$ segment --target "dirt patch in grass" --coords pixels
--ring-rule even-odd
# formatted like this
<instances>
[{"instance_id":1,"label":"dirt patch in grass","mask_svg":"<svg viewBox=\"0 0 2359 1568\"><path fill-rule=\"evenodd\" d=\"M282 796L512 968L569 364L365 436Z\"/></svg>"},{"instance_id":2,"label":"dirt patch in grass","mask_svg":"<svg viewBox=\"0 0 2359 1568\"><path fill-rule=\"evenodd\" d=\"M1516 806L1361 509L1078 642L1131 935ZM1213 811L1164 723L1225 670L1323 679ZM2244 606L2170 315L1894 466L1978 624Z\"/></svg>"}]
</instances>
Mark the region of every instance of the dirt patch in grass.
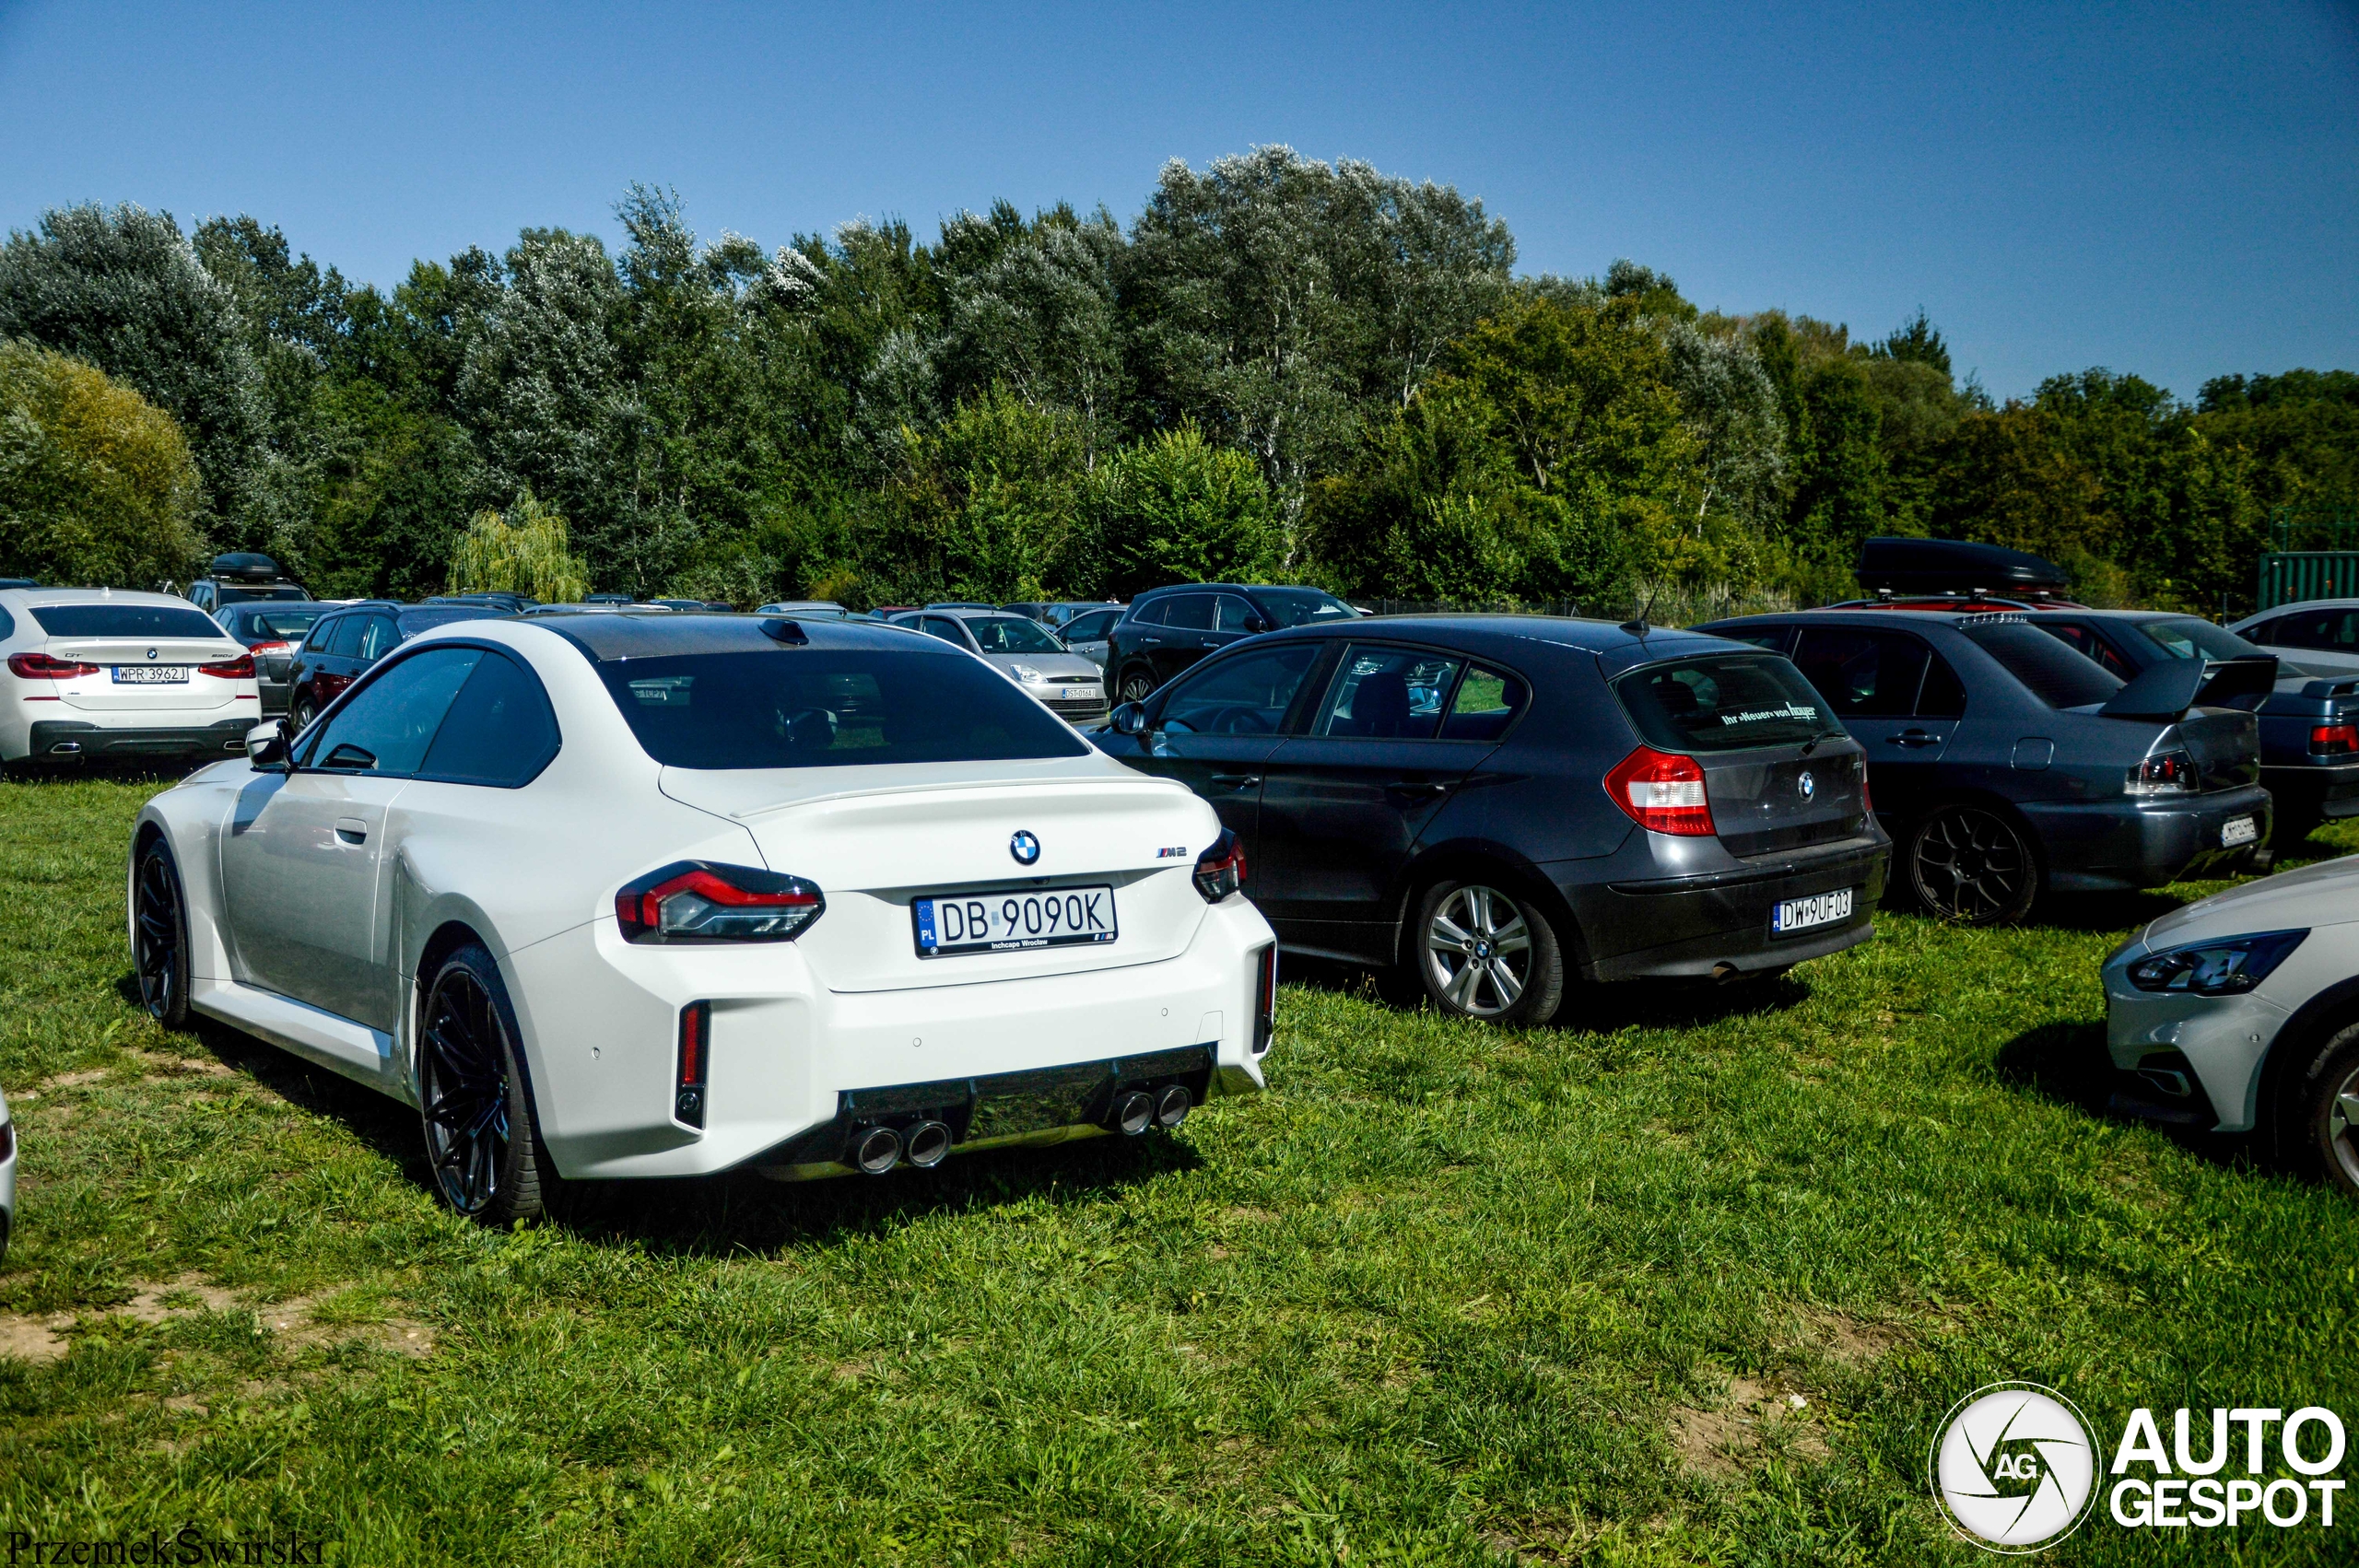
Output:
<instances>
[{"instance_id":1,"label":"dirt patch in grass","mask_svg":"<svg viewBox=\"0 0 2359 1568\"><path fill-rule=\"evenodd\" d=\"M68 1347L66 1341L53 1330L67 1326L72 1320L66 1314L38 1317L0 1314L0 1357L11 1357L38 1363L64 1358Z\"/></svg>"},{"instance_id":2,"label":"dirt patch in grass","mask_svg":"<svg viewBox=\"0 0 2359 1568\"><path fill-rule=\"evenodd\" d=\"M1808 1397L1742 1377L1731 1379L1726 1398L1709 1408L1680 1407L1671 1412L1670 1433L1685 1469L1719 1480L1733 1480L1759 1465L1775 1447L1781 1446L1812 1462L1825 1459L1829 1451L1823 1436L1808 1418Z\"/></svg>"},{"instance_id":3,"label":"dirt patch in grass","mask_svg":"<svg viewBox=\"0 0 2359 1568\"><path fill-rule=\"evenodd\" d=\"M234 1070L212 1057L187 1057L132 1047L126 1053L152 1073L164 1076L199 1076L226 1077L234 1075Z\"/></svg>"},{"instance_id":4,"label":"dirt patch in grass","mask_svg":"<svg viewBox=\"0 0 2359 1568\"><path fill-rule=\"evenodd\" d=\"M199 1312L223 1312L236 1310L238 1304L232 1292L204 1282L200 1276L185 1275L168 1283L140 1286L130 1304L113 1310L142 1323L158 1324Z\"/></svg>"},{"instance_id":5,"label":"dirt patch in grass","mask_svg":"<svg viewBox=\"0 0 2359 1568\"><path fill-rule=\"evenodd\" d=\"M1848 1369L1857 1370L1882 1359L1901 1342L1902 1336L1892 1328L1831 1311L1808 1314L1809 1342L1827 1358Z\"/></svg>"}]
</instances>

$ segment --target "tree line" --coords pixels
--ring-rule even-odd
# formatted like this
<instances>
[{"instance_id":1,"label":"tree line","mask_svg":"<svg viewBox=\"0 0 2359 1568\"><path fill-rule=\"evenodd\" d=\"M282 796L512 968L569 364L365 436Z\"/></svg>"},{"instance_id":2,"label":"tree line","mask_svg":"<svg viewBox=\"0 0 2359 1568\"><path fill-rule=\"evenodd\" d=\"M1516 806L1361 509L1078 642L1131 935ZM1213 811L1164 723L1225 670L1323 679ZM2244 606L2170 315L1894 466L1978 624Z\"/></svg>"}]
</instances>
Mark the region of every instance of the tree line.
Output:
<instances>
[{"instance_id":1,"label":"tree line","mask_svg":"<svg viewBox=\"0 0 2359 1568\"><path fill-rule=\"evenodd\" d=\"M325 594L411 597L442 590L504 517L559 525L588 587L736 601L810 595L851 603L1126 595L1163 580L1219 577L1317 582L1351 594L1449 603L1576 602L1607 614L1654 597L1710 608L1841 596L1860 539L1891 532L1988 540L2057 558L2092 601L2217 609L2248 599L2271 519L2359 497L2359 375L2309 370L2208 381L2191 405L2134 375L2087 369L2001 404L1955 373L1941 333L1922 313L1872 342L1803 315L1703 311L1665 275L1623 261L1593 279L1518 276L1508 226L1453 189L1267 146L1196 170L1174 160L1127 228L1105 210L961 213L923 240L904 223L859 220L769 249L732 232L700 240L672 192L635 186L617 205L622 247L556 228L415 266L397 287L354 287L251 216L179 224L135 206L57 208L0 246L0 573L135 586L185 579L216 549L264 550Z\"/></svg>"}]
</instances>

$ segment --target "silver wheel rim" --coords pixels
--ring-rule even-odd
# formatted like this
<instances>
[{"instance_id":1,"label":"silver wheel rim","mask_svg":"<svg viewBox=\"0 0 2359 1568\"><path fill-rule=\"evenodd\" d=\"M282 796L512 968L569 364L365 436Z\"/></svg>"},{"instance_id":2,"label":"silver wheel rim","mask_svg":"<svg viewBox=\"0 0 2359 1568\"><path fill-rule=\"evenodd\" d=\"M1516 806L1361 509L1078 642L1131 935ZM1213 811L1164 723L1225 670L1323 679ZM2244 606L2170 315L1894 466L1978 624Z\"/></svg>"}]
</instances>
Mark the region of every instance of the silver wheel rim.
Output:
<instances>
[{"instance_id":1,"label":"silver wheel rim","mask_svg":"<svg viewBox=\"0 0 2359 1568\"><path fill-rule=\"evenodd\" d=\"M2327 1125L2328 1151L2347 1183L2359 1188L2359 1068L2354 1068L2337 1087L2328 1107Z\"/></svg>"},{"instance_id":2,"label":"silver wheel rim","mask_svg":"<svg viewBox=\"0 0 2359 1568\"><path fill-rule=\"evenodd\" d=\"M1131 703L1143 701L1154 689L1152 680L1144 675L1134 674L1125 680L1120 693L1122 702Z\"/></svg>"},{"instance_id":3,"label":"silver wheel rim","mask_svg":"<svg viewBox=\"0 0 2359 1568\"><path fill-rule=\"evenodd\" d=\"M1454 889L1438 905L1424 934L1426 975L1435 995L1455 1009L1473 1017L1496 1017L1512 1008L1523 994L1531 978L1532 952L1531 932L1523 913L1513 899L1491 887L1471 884Z\"/></svg>"}]
</instances>

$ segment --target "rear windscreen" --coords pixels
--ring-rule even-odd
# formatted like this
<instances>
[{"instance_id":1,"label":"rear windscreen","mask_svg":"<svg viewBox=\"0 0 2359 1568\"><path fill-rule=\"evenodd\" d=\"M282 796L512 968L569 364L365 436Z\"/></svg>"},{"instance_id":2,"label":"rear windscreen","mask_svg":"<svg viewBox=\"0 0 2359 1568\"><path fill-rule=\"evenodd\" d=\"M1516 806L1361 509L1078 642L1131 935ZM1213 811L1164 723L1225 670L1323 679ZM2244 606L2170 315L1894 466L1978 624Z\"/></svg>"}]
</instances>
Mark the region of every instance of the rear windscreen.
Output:
<instances>
[{"instance_id":1,"label":"rear windscreen","mask_svg":"<svg viewBox=\"0 0 2359 1568\"><path fill-rule=\"evenodd\" d=\"M100 603L31 606L29 614L52 638L170 638L220 639L224 635L222 627L196 608L149 604L114 604Z\"/></svg>"},{"instance_id":2,"label":"rear windscreen","mask_svg":"<svg viewBox=\"0 0 2359 1568\"><path fill-rule=\"evenodd\" d=\"M2038 628L2024 622L1990 622L1960 626L1961 633L1989 655L2027 689L2051 708L2067 708L2106 702L2120 690L2123 683L2086 656Z\"/></svg>"},{"instance_id":3,"label":"rear windscreen","mask_svg":"<svg viewBox=\"0 0 2359 1568\"><path fill-rule=\"evenodd\" d=\"M980 660L931 653L785 649L610 660L597 668L645 752L663 765L703 770L1052 758L1088 755L1090 747L1064 724Z\"/></svg>"},{"instance_id":4,"label":"rear windscreen","mask_svg":"<svg viewBox=\"0 0 2359 1568\"><path fill-rule=\"evenodd\" d=\"M289 641L301 641L311 626L325 612L325 607L306 606L301 608L241 613L243 625L249 635L268 636Z\"/></svg>"},{"instance_id":5,"label":"rear windscreen","mask_svg":"<svg viewBox=\"0 0 2359 1568\"><path fill-rule=\"evenodd\" d=\"M1613 686L1632 723L1648 744L1665 751L1684 754L1735 751L1760 746L1787 745L1843 733L1825 702L1786 658L1766 653L1700 656L1642 668L1616 679Z\"/></svg>"}]
</instances>

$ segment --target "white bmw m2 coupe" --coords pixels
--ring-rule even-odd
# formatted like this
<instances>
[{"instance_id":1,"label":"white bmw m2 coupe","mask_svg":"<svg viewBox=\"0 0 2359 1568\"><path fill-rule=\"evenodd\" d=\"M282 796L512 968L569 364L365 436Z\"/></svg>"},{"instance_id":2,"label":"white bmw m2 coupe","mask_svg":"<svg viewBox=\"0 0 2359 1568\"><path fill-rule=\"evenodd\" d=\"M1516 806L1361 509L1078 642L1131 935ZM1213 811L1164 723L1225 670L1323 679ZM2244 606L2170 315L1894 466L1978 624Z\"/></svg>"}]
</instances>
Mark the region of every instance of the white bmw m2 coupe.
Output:
<instances>
[{"instance_id":1,"label":"white bmw m2 coupe","mask_svg":"<svg viewBox=\"0 0 2359 1568\"><path fill-rule=\"evenodd\" d=\"M376 666L299 735L259 727L245 755L199 771L146 805L131 841L128 930L146 1006L169 1027L205 1013L417 1106L440 1196L460 1212L501 1224L536 1213L560 1178L679 1176L749 1165L787 1179L935 1164L952 1152L1171 1128L1204 1097L1260 1088L1276 974L1273 931L1241 894L1242 851L1193 793L1117 764L973 654L900 628L729 614L609 614L459 623L421 636Z\"/></svg>"}]
</instances>

